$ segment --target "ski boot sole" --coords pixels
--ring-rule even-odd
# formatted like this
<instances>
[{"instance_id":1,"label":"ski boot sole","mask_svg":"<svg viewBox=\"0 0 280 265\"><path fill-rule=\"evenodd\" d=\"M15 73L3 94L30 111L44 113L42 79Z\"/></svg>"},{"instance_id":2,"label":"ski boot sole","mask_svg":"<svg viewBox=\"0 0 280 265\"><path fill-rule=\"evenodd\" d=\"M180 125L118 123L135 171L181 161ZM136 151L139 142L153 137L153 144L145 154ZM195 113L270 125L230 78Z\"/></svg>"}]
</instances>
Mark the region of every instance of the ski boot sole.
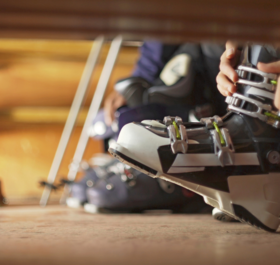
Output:
<instances>
[{"instance_id":1,"label":"ski boot sole","mask_svg":"<svg viewBox=\"0 0 280 265\"><path fill-rule=\"evenodd\" d=\"M124 154L120 150L125 149L120 144L116 144L109 148L109 152L116 158L122 162L151 177L156 178L160 178L188 189L202 196L206 203L224 212L229 216L243 223L246 223L258 229L261 229L270 232L276 232L280 224L279 214L280 212L280 206L278 202L280 201L280 195L279 191L280 187L280 174L272 173L261 175L253 175L229 176L227 180L228 182L230 192L226 192L200 185L171 176L148 167Z\"/></svg>"},{"instance_id":2,"label":"ski boot sole","mask_svg":"<svg viewBox=\"0 0 280 265\"><path fill-rule=\"evenodd\" d=\"M105 208L96 206L96 205L88 203L84 204L84 211L91 214L140 214L144 213L149 214L163 214L182 213L178 210L170 209L150 209L142 210L144 209L125 210L119 210L115 209L115 210Z\"/></svg>"},{"instance_id":3,"label":"ski boot sole","mask_svg":"<svg viewBox=\"0 0 280 265\"><path fill-rule=\"evenodd\" d=\"M238 220L236 220L236 219L229 216L223 212L216 208L214 208L212 212L212 215L215 220L217 220L221 222L238 222Z\"/></svg>"},{"instance_id":4,"label":"ski boot sole","mask_svg":"<svg viewBox=\"0 0 280 265\"><path fill-rule=\"evenodd\" d=\"M84 205L83 204L79 199L71 197L68 197L66 200L66 205L71 208L80 208Z\"/></svg>"}]
</instances>

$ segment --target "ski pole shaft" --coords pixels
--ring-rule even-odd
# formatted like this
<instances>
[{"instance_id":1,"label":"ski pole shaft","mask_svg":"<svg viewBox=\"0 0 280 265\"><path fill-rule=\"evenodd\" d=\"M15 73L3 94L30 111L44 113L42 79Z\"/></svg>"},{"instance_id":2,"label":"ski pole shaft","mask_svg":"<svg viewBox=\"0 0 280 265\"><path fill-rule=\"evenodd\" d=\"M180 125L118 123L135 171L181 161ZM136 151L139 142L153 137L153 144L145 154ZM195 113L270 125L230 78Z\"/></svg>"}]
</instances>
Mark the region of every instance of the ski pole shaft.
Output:
<instances>
[{"instance_id":1,"label":"ski pole shaft","mask_svg":"<svg viewBox=\"0 0 280 265\"><path fill-rule=\"evenodd\" d=\"M71 106L70 111L61 136L60 141L58 146L48 175L47 182L53 184L56 178L59 169L67 146L72 132L80 109L84 99L84 97L89 86L93 71L95 67L104 41L104 36L100 36L95 39L93 44L89 55L79 84ZM45 186L40 202L40 206L46 206L51 192L51 190L49 187Z\"/></svg>"}]
</instances>

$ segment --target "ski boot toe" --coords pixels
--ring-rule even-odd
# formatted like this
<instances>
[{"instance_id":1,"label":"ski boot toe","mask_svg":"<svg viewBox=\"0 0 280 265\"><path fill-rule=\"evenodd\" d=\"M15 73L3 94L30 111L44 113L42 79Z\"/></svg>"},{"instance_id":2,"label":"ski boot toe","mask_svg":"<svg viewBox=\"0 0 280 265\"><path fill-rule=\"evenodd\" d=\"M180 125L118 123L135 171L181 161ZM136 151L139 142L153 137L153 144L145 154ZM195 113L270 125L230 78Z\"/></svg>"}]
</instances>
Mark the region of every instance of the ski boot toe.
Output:
<instances>
[{"instance_id":1,"label":"ski boot toe","mask_svg":"<svg viewBox=\"0 0 280 265\"><path fill-rule=\"evenodd\" d=\"M94 169L90 168L85 173L84 177L79 181L70 184L70 197L67 198L66 201L67 206L71 208L78 208L82 206L83 206L83 204L87 202L86 191L88 188L94 186L95 184L98 180L99 179Z\"/></svg>"},{"instance_id":2,"label":"ski boot toe","mask_svg":"<svg viewBox=\"0 0 280 265\"><path fill-rule=\"evenodd\" d=\"M129 169L126 168L122 174L116 174L112 175L106 179L98 181L98 182L94 187L87 189L87 194L88 202L85 206L85 211L92 213L139 213L151 210L167 210L178 213L193 213L206 212L209 208L203 201L201 197L178 186L162 180L153 179L142 173L131 168Z\"/></svg>"},{"instance_id":3,"label":"ski boot toe","mask_svg":"<svg viewBox=\"0 0 280 265\"><path fill-rule=\"evenodd\" d=\"M214 219L222 222L237 222L239 221L234 218L228 215L222 211L217 208L214 208L212 211L212 215Z\"/></svg>"},{"instance_id":4,"label":"ski boot toe","mask_svg":"<svg viewBox=\"0 0 280 265\"><path fill-rule=\"evenodd\" d=\"M156 134L146 129L151 126L141 123L131 123L124 126L118 138L117 143L110 145L109 152L121 161L126 161L126 164L133 165L133 167L150 176L154 178L157 173L157 171L161 170L160 161L157 153L157 149L159 145L169 145L169 138L164 137L160 137Z\"/></svg>"},{"instance_id":5,"label":"ski boot toe","mask_svg":"<svg viewBox=\"0 0 280 265\"><path fill-rule=\"evenodd\" d=\"M121 208L122 204L122 202L125 198L126 190L124 185L118 185L119 179L119 178L116 174L108 179L104 180L99 180L95 187L94 187L87 189L86 196L87 194L88 203L95 206L98 212L102 211L102 209L109 209L113 210L113 209L117 210Z\"/></svg>"}]
</instances>

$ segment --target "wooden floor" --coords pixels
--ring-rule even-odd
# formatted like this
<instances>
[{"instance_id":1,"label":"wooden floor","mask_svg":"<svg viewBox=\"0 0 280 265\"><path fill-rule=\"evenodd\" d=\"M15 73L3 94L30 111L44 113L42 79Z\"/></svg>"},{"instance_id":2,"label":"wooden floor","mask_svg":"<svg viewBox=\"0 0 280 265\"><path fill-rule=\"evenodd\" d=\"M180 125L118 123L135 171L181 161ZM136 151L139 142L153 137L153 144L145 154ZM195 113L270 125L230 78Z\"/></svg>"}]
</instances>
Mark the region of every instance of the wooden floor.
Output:
<instances>
[{"instance_id":1,"label":"wooden floor","mask_svg":"<svg viewBox=\"0 0 280 265\"><path fill-rule=\"evenodd\" d=\"M39 265L74 264L156 264L237 265L279 265L280 257L279 247L280 243L280 232L274 234L258 230L240 223L223 223L213 220L210 215L161 215L149 214L117 215L101 214L93 215L87 214L80 210L74 210L61 206L50 206L46 208L41 208L37 207L0 207L0 264L6 265L13 264Z\"/></svg>"}]
</instances>

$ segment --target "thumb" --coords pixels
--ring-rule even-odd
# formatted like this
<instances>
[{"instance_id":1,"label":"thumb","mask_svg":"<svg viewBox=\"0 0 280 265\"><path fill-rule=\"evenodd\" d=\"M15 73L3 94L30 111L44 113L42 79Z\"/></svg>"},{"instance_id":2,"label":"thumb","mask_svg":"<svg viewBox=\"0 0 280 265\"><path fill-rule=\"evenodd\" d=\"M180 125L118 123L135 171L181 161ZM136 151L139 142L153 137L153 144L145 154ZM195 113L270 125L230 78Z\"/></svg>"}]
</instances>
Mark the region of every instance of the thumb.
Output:
<instances>
[{"instance_id":1,"label":"thumb","mask_svg":"<svg viewBox=\"0 0 280 265\"><path fill-rule=\"evenodd\" d=\"M280 60L275 62L269 63L263 63L259 62L257 66L257 68L261 71L269 73L280 73Z\"/></svg>"},{"instance_id":2,"label":"thumb","mask_svg":"<svg viewBox=\"0 0 280 265\"><path fill-rule=\"evenodd\" d=\"M235 57L238 46L238 43L234 41L230 41L230 40L226 42L226 57L227 59L231 59Z\"/></svg>"}]
</instances>

